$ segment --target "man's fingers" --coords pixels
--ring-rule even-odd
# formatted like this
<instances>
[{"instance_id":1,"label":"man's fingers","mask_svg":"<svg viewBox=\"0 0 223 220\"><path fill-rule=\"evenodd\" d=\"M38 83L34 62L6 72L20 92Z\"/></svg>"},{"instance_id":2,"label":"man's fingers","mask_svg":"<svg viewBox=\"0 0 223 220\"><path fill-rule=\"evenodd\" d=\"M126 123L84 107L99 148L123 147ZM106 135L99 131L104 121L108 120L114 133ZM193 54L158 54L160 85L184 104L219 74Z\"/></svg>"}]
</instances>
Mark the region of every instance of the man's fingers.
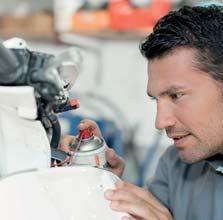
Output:
<instances>
[{"instance_id":1,"label":"man's fingers","mask_svg":"<svg viewBox=\"0 0 223 220\"><path fill-rule=\"evenodd\" d=\"M121 220L139 220L141 219L137 219L130 216L123 216Z\"/></svg>"},{"instance_id":2,"label":"man's fingers","mask_svg":"<svg viewBox=\"0 0 223 220\"><path fill-rule=\"evenodd\" d=\"M111 167L115 167L118 165L116 164L120 162L119 159L118 155L117 155L113 149L109 148L107 148L106 151L106 157Z\"/></svg>"},{"instance_id":3,"label":"man's fingers","mask_svg":"<svg viewBox=\"0 0 223 220\"><path fill-rule=\"evenodd\" d=\"M105 198L110 200L113 201L123 200L130 201L134 199L136 198L134 197L138 197L131 192L123 190L106 190L105 194Z\"/></svg>"},{"instance_id":4,"label":"man's fingers","mask_svg":"<svg viewBox=\"0 0 223 220\"><path fill-rule=\"evenodd\" d=\"M144 189L129 183L125 182L117 181L116 184L115 183L117 189L124 189L128 191L130 191L139 197L146 201L154 207L155 207L161 211L162 212L166 210L166 206L165 208L149 191L144 190Z\"/></svg>"},{"instance_id":5,"label":"man's fingers","mask_svg":"<svg viewBox=\"0 0 223 220\"><path fill-rule=\"evenodd\" d=\"M120 212L125 212L131 215L136 216L137 219L141 219L146 216L147 216L147 219L155 219L156 216L152 210L147 207L145 208L142 204L140 205L135 204L130 202L124 201L113 201L115 202L111 202L110 206L112 209L112 210Z\"/></svg>"},{"instance_id":6,"label":"man's fingers","mask_svg":"<svg viewBox=\"0 0 223 220\"><path fill-rule=\"evenodd\" d=\"M114 210L117 211L121 212L125 212L129 214L138 220L143 219L143 220L162 219L172 219L172 217L170 213L166 207L165 207L160 203L156 204L156 207L153 202L144 200L143 197L147 197L145 195L137 194L132 190L126 189L126 185L127 183L120 181L119 180L116 184L117 189L113 190L107 190L105 193L105 197L106 199L111 201L110 207Z\"/></svg>"},{"instance_id":7,"label":"man's fingers","mask_svg":"<svg viewBox=\"0 0 223 220\"><path fill-rule=\"evenodd\" d=\"M109 167L110 170L114 173L120 177L123 173L125 166L125 164L124 159L117 155L113 149L109 148L107 148L106 151L106 159L108 163Z\"/></svg>"},{"instance_id":8,"label":"man's fingers","mask_svg":"<svg viewBox=\"0 0 223 220\"><path fill-rule=\"evenodd\" d=\"M92 120L86 119L83 120L79 123L78 128L80 130L86 129L90 129L94 135L99 136L97 137L101 137L101 133L99 128L96 122Z\"/></svg>"},{"instance_id":9,"label":"man's fingers","mask_svg":"<svg viewBox=\"0 0 223 220\"><path fill-rule=\"evenodd\" d=\"M121 212L125 212L131 215L131 217L127 217L126 215L126 219L131 220L143 220L147 219L148 220L152 220L159 219L158 216L154 210L154 208L149 206L144 200L142 200L138 202L136 202L136 199L134 202L126 201L120 200L122 201L112 201L110 205L111 208L115 211Z\"/></svg>"},{"instance_id":10,"label":"man's fingers","mask_svg":"<svg viewBox=\"0 0 223 220\"><path fill-rule=\"evenodd\" d=\"M60 144L62 145L59 145L58 149L67 153L71 152L70 151L70 147L69 146L65 144Z\"/></svg>"},{"instance_id":11,"label":"man's fingers","mask_svg":"<svg viewBox=\"0 0 223 220\"><path fill-rule=\"evenodd\" d=\"M75 137L74 136L66 135L64 136L63 136L60 142L58 149L59 149L65 152L70 152L70 146L72 143Z\"/></svg>"},{"instance_id":12,"label":"man's fingers","mask_svg":"<svg viewBox=\"0 0 223 220\"><path fill-rule=\"evenodd\" d=\"M125 212L137 217L137 219L141 219L141 217L149 216L148 217L149 220L151 215L151 219L155 217L156 216L154 212L153 211L153 207L152 207L144 200L138 197L130 192L127 193L127 192L119 190L119 192L115 192L115 189L112 193L111 189L105 192L105 197L110 198L112 198L110 206L113 210L123 212Z\"/></svg>"}]
</instances>

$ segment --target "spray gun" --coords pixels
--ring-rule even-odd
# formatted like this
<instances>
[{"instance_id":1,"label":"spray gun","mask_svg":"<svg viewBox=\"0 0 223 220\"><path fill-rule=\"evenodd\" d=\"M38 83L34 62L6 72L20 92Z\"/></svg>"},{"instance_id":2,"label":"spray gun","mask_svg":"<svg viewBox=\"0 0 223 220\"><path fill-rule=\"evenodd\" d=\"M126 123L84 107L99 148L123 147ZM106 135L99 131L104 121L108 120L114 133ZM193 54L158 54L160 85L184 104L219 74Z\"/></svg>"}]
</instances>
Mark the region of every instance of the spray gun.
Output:
<instances>
[{"instance_id":1,"label":"spray gun","mask_svg":"<svg viewBox=\"0 0 223 220\"><path fill-rule=\"evenodd\" d=\"M70 100L69 98L68 91L74 84L80 69L81 57L76 48L68 50L56 57L52 55L29 50L24 40L14 38L3 43L6 46L0 45L0 54L2 58L0 61L0 83L3 87L12 86L18 89L21 86L30 86L34 88L35 99L37 107L37 115L35 119L41 121L43 127L50 141L51 153L51 167L66 165L81 165L105 168L106 164L105 153L106 145L105 141L101 138L94 136L92 132L88 129L80 131L78 137L75 138L71 146L71 152L67 153L57 149L60 140L61 134L60 126L58 118L56 114L62 112L75 109L79 107L77 100Z\"/></svg>"},{"instance_id":2,"label":"spray gun","mask_svg":"<svg viewBox=\"0 0 223 220\"><path fill-rule=\"evenodd\" d=\"M0 107L1 125L4 129L0 133L3 137L0 141L1 150L7 154L1 157L0 166L0 175L6 175L9 173L32 168L42 168L44 163L50 165L48 153L51 148L51 157L64 157L63 153L57 150L61 135L59 122L56 113L62 112L75 109L79 106L77 100L69 100L68 91L73 85L78 75L81 62L81 56L80 51L76 48L72 48L57 56L40 52L32 51L28 48L25 41L17 38L13 38L0 45L0 96L1 102ZM27 100L23 100L26 96L22 94L27 94ZM9 115L8 122L4 119ZM13 133L13 136L10 137L9 133ZM45 162L40 158L46 158ZM6 128L11 130L6 132ZM15 158L12 161L13 154ZM13 117L13 121L9 122ZM42 122L40 126L38 122ZM36 136L32 133L36 132ZM49 144L45 140L48 139ZM14 153L18 150L18 154ZM28 107L30 111L27 111Z\"/></svg>"}]
</instances>

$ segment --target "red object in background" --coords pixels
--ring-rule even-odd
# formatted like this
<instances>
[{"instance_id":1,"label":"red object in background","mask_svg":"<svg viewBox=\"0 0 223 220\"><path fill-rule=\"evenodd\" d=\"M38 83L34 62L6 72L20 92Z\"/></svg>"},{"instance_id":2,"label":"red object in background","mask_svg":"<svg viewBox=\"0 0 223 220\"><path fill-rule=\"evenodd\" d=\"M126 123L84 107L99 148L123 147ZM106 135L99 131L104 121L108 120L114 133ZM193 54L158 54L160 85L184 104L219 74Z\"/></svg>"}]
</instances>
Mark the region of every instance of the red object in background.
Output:
<instances>
[{"instance_id":1,"label":"red object in background","mask_svg":"<svg viewBox=\"0 0 223 220\"><path fill-rule=\"evenodd\" d=\"M157 20L163 16L167 13L168 13L171 8L171 1L169 0L153 0L149 6L145 8L136 8L132 7L128 1L129 0L110 0L109 3L108 7L110 19L110 25L113 30L118 31L131 31L143 29L152 29Z\"/></svg>"},{"instance_id":2,"label":"red object in background","mask_svg":"<svg viewBox=\"0 0 223 220\"><path fill-rule=\"evenodd\" d=\"M79 10L73 14L72 23L72 31L77 31L81 32L88 31L86 32L94 31L98 31L105 30L109 29L110 23L108 12L107 10Z\"/></svg>"},{"instance_id":3,"label":"red object in background","mask_svg":"<svg viewBox=\"0 0 223 220\"><path fill-rule=\"evenodd\" d=\"M77 100L75 99L71 99L70 102L70 104L73 110L74 109L79 108L79 104Z\"/></svg>"}]
</instances>

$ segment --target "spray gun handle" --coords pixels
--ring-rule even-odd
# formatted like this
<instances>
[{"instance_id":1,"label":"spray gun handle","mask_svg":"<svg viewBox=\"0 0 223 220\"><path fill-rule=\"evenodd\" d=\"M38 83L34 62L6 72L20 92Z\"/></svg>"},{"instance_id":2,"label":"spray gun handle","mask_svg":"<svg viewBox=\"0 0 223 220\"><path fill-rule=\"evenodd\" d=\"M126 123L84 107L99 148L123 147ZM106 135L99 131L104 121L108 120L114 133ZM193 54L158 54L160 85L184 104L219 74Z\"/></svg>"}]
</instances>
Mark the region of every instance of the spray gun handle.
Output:
<instances>
[{"instance_id":1,"label":"spray gun handle","mask_svg":"<svg viewBox=\"0 0 223 220\"><path fill-rule=\"evenodd\" d=\"M17 58L12 51L8 49L1 44L0 45L0 84L8 84L14 81L14 79L18 77L18 75L20 72L21 71L19 67L20 67L20 64Z\"/></svg>"},{"instance_id":2,"label":"spray gun handle","mask_svg":"<svg viewBox=\"0 0 223 220\"><path fill-rule=\"evenodd\" d=\"M1 69L0 67L1 72L0 73L2 73L3 71L4 74L13 72L18 66L19 65L16 57L13 53L13 52L8 49L1 44L0 45L0 54L1 60L0 58L0 63Z\"/></svg>"}]
</instances>

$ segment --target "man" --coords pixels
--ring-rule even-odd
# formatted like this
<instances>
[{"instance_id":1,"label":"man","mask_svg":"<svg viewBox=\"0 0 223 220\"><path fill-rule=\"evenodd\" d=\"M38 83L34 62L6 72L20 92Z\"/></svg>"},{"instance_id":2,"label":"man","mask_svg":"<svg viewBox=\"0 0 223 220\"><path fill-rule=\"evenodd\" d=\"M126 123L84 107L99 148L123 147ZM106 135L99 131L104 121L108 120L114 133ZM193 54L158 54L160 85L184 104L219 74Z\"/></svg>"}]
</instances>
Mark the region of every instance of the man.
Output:
<instances>
[{"instance_id":1,"label":"man","mask_svg":"<svg viewBox=\"0 0 223 220\"><path fill-rule=\"evenodd\" d=\"M153 31L141 45L141 51L148 61L148 81L147 92L150 97L156 101L157 105L156 128L165 130L168 137L174 139L174 146L169 147L160 160L153 180L146 191L128 183L120 182L116 183L117 190L110 190L105 193L105 197L111 201L111 208L117 211L127 212L131 215L122 219L128 220L170 219L181 220L223 220L223 118L223 8L219 6L210 6L208 7L184 7L177 11L171 12L159 20Z\"/></svg>"}]
</instances>

